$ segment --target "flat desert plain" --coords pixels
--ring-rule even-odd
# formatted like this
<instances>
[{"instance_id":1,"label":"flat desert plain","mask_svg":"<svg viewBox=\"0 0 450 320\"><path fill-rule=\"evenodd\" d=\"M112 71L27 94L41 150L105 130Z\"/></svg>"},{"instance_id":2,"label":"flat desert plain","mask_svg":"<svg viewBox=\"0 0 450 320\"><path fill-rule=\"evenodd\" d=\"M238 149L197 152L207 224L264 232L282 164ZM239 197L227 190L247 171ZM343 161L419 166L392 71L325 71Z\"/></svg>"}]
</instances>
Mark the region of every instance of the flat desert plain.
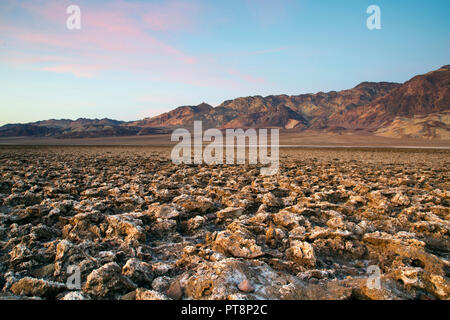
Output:
<instances>
[{"instance_id":1,"label":"flat desert plain","mask_svg":"<svg viewBox=\"0 0 450 320\"><path fill-rule=\"evenodd\" d=\"M385 148L384 140L370 148L282 148L280 152L280 168L277 176L261 177L258 165L174 165L170 159L170 147L144 146L0 146L0 286L2 299L345 299L448 299L450 294L449 272L449 251L450 149ZM346 139L329 143L345 146Z\"/></svg>"},{"instance_id":2,"label":"flat desert plain","mask_svg":"<svg viewBox=\"0 0 450 320\"><path fill-rule=\"evenodd\" d=\"M368 133L360 133L356 134L352 133L327 133L311 131L301 132L285 132L281 131L279 142L281 146L304 147L372 147L405 148L431 148L450 149L450 140L440 139L406 138L395 138L372 135ZM31 146L42 145L60 146L75 145L110 146L114 145L121 146L172 146L176 144L176 141L171 141L171 135L167 134L153 135L114 137L88 138L76 139L62 139L47 137L30 137L0 138L0 145L27 145Z\"/></svg>"}]
</instances>

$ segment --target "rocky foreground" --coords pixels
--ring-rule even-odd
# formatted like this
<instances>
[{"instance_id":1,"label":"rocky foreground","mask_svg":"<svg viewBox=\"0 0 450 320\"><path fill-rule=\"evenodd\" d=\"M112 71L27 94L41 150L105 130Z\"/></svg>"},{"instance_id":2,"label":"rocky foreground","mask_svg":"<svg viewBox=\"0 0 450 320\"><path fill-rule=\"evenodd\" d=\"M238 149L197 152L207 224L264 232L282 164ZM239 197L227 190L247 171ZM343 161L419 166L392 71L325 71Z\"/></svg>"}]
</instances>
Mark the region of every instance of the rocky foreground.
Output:
<instances>
[{"instance_id":1,"label":"rocky foreground","mask_svg":"<svg viewBox=\"0 0 450 320\"><path fill-rule=\"evenodd\" d=\"M281 169L276 177L262 177L255 166L176 166L169 160L170 149L118 147L42 147L38 148L0 147L0 286L2 299L333 299L448 299L450 294L449 237L450 151L328 150L289 149L281 151ZM79 267L81 279L79 288L74 287L73 276Z\"/></svg>"}]
</instances>

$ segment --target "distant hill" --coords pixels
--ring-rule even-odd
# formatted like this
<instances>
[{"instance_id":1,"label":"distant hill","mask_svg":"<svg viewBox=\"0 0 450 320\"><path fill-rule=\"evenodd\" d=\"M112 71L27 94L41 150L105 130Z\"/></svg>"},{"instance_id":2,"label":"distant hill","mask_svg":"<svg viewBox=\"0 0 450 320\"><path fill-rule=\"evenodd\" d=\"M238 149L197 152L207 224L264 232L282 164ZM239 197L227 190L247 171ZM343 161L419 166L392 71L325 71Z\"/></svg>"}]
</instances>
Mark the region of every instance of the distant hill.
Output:
<instances>
[{"instance_id":1,"label":"distant hill","mask_svg":"<svg viewBox=\"0 0 450 320\"><path fill-rule=\"evenodd\" d=\"M196 106L183 106L157 116L136 121L126 122L107 119L48 120L25 124L10 124L0 127L0 137L13 137L22 136L41 137L74 138L143 135L169 133L176 127L192 127L194 120L202 120L204 128L242 128L275 127L292 132L305 130L333 132L354 131L363 131L370 134L393 137L437 138L449 139L450 135L450 66L446 65L439 69L423 75L418 75L403 84L387 82L364 82L351 89L341 91L321 92L315 94L261 96L243 97L226 101L216 107L203 103Z\"/></svg>"},{"instance_id":2,"label":"distant hill","mask_svg":"<svg viewBox=\"0 0 450 320\"><path fill-rule=\"evenodd\" d=\"M426 74L417 76L408 81L384 95L365 105L361 106L343 114L336 115L332 115L328 123L331 125L340 125L346 128L352 128L373 129L379 132L386 132L390 131L393 136L399 135L404 136L444 137L441 135L448 135L450 128L450 123L448 122L450 109L450 66L446 65L438 70L430 72Z\"/></svg>"},{"instance_id":3,"label":"distant hill","mask_svg":"<svg viewBox=\"0 0 450 320\"><path fill-rule=\"evenodd\" d=\"M140 129L131 127L121 126L125 122L108 119L87 119L82 118L75 120L66 120L68 119L56 120L53 119L26 124L10 124L0 127L0 136L5 137L29 136L36 137L44 137L73 138L98 137L101 136L117 136L136 135Z\"/></svg>"}]
</instances>

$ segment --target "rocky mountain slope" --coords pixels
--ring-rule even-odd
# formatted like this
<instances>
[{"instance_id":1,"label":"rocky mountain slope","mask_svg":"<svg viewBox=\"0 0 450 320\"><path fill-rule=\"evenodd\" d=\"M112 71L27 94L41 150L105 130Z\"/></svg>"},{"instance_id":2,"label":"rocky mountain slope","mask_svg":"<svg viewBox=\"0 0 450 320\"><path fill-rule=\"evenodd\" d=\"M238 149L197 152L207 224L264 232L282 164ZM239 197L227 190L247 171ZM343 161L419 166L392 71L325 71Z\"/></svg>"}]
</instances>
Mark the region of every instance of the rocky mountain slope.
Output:
<instances>
[{"instance_id":1,"label":"rocky mountain slope","mask_svg":"<svg viewBox=\"0 0 450 320\"><path fill-rule=\"evenodd\" d=\"M115 121L109 119L51 120L25 124L11 124L0 127L0 137L27 136L69 138L139 135L167 133L177 127L191 127L194 120L202 120L204 129L214 127L221 128L276 127L286 130L303 130L326 131L362 130L373 134L394 137L408 137L449 139L450 131L449 115L450 109L450 64L423 75L419 75L402 84L386 82L364 82L351 89L341 91L321 92L315 94L260 96L243 97L226 101L216 107L203 103L196 106L182 106L158 116L130 122Z\"/></svg>"},{"instance_id":2,"label":"rocky mountain slope","mask_svg":"<svg viewBox=\"0 0 450 320\"><path fill-rule=\"evenodd\" d=\"M27 136L41 137L54 136L64 138L78 138L104 136L112 136L135 135L140 129L122 126L124 122L110 119L93 119L95 120L81 118L74 121L66 119L58 120L53 119L49 120L26 124L9 124L0 128L0 136L4 137Z\"/></svg>"},{"instance_id":3,"label":"rocky mountain slope","mask_svg":"<svg viewBox=\"0 0 450 320\"><path fill-rule=\"evenodd\" d=\"M425 117L434 114L444 114L450 112L450 65L446 65L438 70L422 75L417 76L406 82L385 95L376 99L369 104L355 108L343 114L331 115L329 123L339 124L349 128L378 128L391 125L395 121L401 118L405 123L405 129L410 124L416 123L415 117ZM433 127L439 127L448 128L448 122L442 122L437 119Z\"/></svg>"},{"instance_id":4,"label":"rocky mountain slope","mask_svg":"<svg viewBox=\"0 0 450 320\"><path fill-rule=\"evenodd\" d=\"M214 108L204 103L197 106L183 106L159 116L129 123L134 126L169 127L180 126L189 127L194 120L202 120L205 127L237 128L246 127L279 127L289 129L298 128L302 129L311 128L321 129L325 127L326 119L332 114L343 112L366 104L400 86L399 84L386 82L378 83L364 82L352 89L338 92L334 91L326 93L321 92L316 94L304 94L295 96L281 95L263 97L259 96L243 97L226 101Z\"/></svg>"}]
</instances>

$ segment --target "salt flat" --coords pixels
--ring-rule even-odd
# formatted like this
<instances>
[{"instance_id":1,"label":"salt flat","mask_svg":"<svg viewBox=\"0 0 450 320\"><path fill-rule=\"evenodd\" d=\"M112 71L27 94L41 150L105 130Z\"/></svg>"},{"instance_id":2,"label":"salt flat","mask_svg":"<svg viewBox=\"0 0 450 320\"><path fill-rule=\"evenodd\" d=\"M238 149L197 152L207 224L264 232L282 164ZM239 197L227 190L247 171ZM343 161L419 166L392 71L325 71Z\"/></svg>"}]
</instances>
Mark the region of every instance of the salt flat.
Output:
<instances>
[{"instance_id":1,"label":"salt flat","mask_svg":"<svg viewBox=\"0 0 450 320\"><path fill-rule=\"evenodd\" d=\"M3 298L84 299L324 299L449 299L449 248L450 150L370 148L283 148L280 152L280 172L274 177L260 177L258 165L174 165L169 159L171 147L136 146L0 146L0 283ZM78 267L80 272L80 289L69 288L67 280L73 275L70 266ZM379 287L369 285L375 283L373 270L379 270ZM238 286L247 279L248 286Z\"/></svg>"}]
</instances>

